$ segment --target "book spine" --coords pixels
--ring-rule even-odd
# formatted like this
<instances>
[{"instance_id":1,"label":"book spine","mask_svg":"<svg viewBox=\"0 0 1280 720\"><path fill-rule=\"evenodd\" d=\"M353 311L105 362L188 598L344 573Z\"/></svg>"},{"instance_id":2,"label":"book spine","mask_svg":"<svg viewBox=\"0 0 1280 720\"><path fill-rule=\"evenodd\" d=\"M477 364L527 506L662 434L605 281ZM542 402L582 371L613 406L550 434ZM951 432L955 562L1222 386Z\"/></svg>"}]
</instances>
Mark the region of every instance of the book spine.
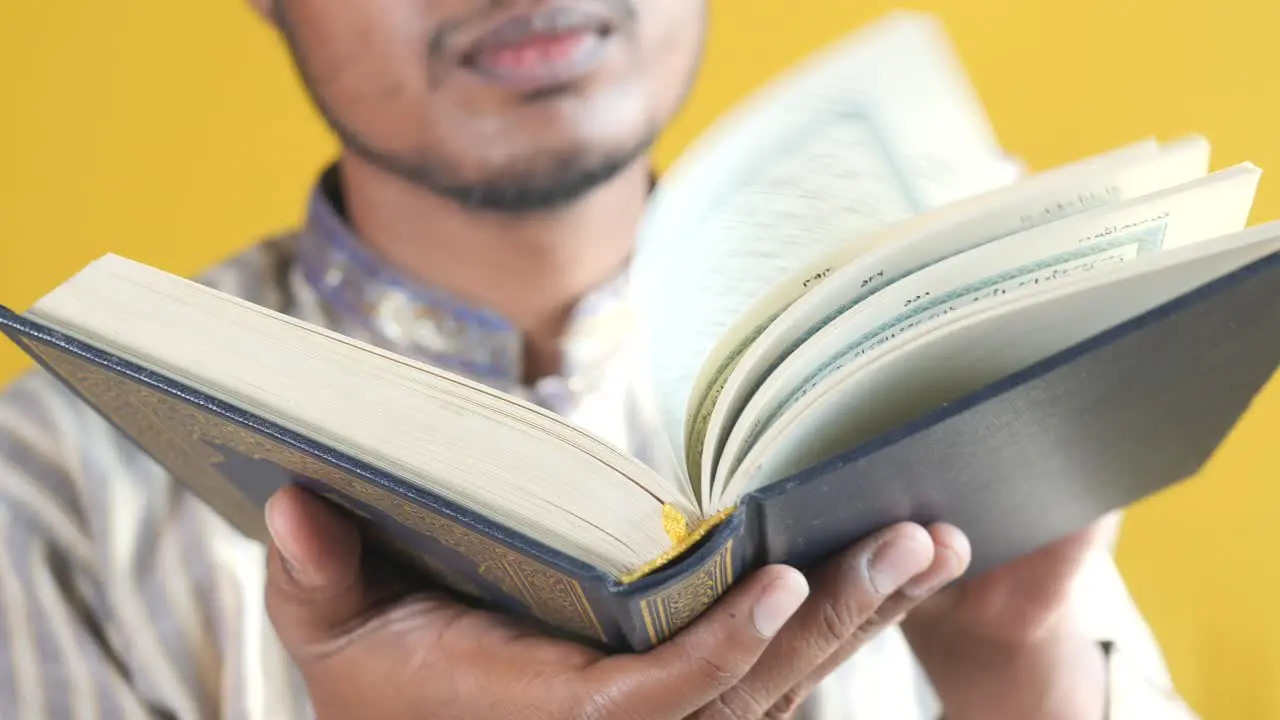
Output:
<instances>
[{"instance_id":1,"label":"book spine","mask_svg":"<svg viewBox=\"0 0 1280 720\"><path fill-rule=\"evenodd\" d=\"M618 625L624 650L645 651L665 642L689 625L722 597L756 565L758 555L753 508L746 506L738 509L700 543L665 570L614 591L615 610L611 614Z\"/></svg>"}]
</instances>

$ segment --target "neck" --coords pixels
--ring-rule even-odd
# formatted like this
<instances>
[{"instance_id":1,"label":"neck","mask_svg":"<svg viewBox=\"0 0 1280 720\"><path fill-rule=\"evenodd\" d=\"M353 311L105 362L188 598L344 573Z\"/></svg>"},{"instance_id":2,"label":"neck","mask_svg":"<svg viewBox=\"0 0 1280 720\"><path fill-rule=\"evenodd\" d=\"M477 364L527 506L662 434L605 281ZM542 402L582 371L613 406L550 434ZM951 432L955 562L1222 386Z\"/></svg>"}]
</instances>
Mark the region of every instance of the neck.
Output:
<instances>
[{"instance_id":1,"label":"neck","mask_svg":"<svg viewBox=\"0 0 1280 720\"><path fill-rule=\"evenodd\" d=\"M478 211L463 207L348 155L340 164L347 218L355 231L370 248L407 275L452 294L463 301L504 316L524 335L526 349L525 374L528 381L557 371L560 365L559 345L573 308L587 293L617 275L629 259L649 188L648 166L641 160L576 203L550 212L516 215Z\"/></svg>"}]
</instances>

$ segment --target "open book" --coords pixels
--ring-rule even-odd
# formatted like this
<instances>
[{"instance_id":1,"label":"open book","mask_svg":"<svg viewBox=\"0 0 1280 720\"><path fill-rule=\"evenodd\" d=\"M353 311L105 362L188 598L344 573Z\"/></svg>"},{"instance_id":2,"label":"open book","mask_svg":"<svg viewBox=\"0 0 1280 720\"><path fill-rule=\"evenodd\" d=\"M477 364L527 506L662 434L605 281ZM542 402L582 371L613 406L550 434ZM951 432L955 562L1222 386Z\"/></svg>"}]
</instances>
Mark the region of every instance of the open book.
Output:
<instances>
[{"instance_id":1,"label":"open book","mask_svg":"<svg viewBox=\"0 0 1280 720\"><path fill-rule=\"evenodd\" d=\"M675 460L669 472L646 466L605 440L514 397L117 256L99 258L20 314L3 310L0 323L16 342L227 519L254 537L264 537L261 504L284 483L300 482L352 510L375 539L460 593L542 622L557 632L610 647L642 648L661 642L701 612L743 574L766 562L810 563L895 520L950 520L971 535L977 572L1014 558L1194 473L1278 366L1280 352L1280 223L1246 228L1261 171L1247 163L1210 173L1209 145L1202 137L1139 142L1015 181L929 19L900 14L816 56L759 93L706 135L663 180L641 235L632 276L645 374Z\"/></svg>"}]
</instances>

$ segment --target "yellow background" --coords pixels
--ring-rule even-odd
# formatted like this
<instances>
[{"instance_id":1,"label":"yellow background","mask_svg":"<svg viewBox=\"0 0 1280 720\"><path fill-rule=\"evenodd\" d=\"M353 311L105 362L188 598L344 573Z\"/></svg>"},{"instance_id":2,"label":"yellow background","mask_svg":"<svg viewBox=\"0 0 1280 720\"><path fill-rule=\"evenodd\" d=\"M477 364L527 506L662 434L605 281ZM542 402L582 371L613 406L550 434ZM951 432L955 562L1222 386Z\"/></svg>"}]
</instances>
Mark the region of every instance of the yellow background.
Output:
<instances>
[{"instance_id":1,"label":"yellow background","mask_svg":"<svg viewBox=\"0 0 1280 720\"><path fill-rule=\"evenodd\" d=\"M237 0L167 0L0 2L0 301L18 309L102 251L120 252L180 273L192 272L270 231L294 224L313 175L332 150L331 140L309 110L275 37ZM1151 134L1205 133L1215 145L1215 166L1246 160L1280 169L1280 105L1273 78L1280 65L1280 4L1249 0L1077 0L1068 3L1013 0L937 0L914 6L943 16L1007 147L1039 169ZM1275 381L1202 476L1133 510L1122 541L1122 567L1163 643L1180 689L1207 718L1280 718L1280 613L1273 611L1280 573L1274 554L1280 491L1270 480L1280 474L1280 381ZM714 115L760 80L816 46L892 7L873 0L719 0L713 3L713 33L701 88L660 149L666 159ZM1254 220L1280 218L1280 182L1264 177ZM7 344L0 351L0 382L27 365Z\"/></svg>"}]
</instances>

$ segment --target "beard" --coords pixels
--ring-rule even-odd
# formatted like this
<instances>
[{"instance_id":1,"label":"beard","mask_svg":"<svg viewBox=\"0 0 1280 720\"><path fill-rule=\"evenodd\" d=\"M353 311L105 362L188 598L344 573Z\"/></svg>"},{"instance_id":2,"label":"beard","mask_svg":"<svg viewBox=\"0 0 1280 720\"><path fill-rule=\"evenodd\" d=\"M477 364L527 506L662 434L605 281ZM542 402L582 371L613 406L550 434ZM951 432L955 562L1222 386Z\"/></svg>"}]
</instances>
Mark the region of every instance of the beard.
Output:
<instances>
[{"instance_id":1,"label":"beard","mask_svg":"<svg viewBox=\"0 0 1280 720\"><path fill-rule=\"evenodd\" d=\"M408 153L381 149L344 124L317 101L316 106L345 149L373 166L471 210L515 215L553 211L573 204L644 158L659 136L658 129L652 129L628 148L612 152L590 151L585 149L532 158L528 163L492 173L489 177L466 179L460 171L445 161Z\"/></svg>"}]
</instances>

